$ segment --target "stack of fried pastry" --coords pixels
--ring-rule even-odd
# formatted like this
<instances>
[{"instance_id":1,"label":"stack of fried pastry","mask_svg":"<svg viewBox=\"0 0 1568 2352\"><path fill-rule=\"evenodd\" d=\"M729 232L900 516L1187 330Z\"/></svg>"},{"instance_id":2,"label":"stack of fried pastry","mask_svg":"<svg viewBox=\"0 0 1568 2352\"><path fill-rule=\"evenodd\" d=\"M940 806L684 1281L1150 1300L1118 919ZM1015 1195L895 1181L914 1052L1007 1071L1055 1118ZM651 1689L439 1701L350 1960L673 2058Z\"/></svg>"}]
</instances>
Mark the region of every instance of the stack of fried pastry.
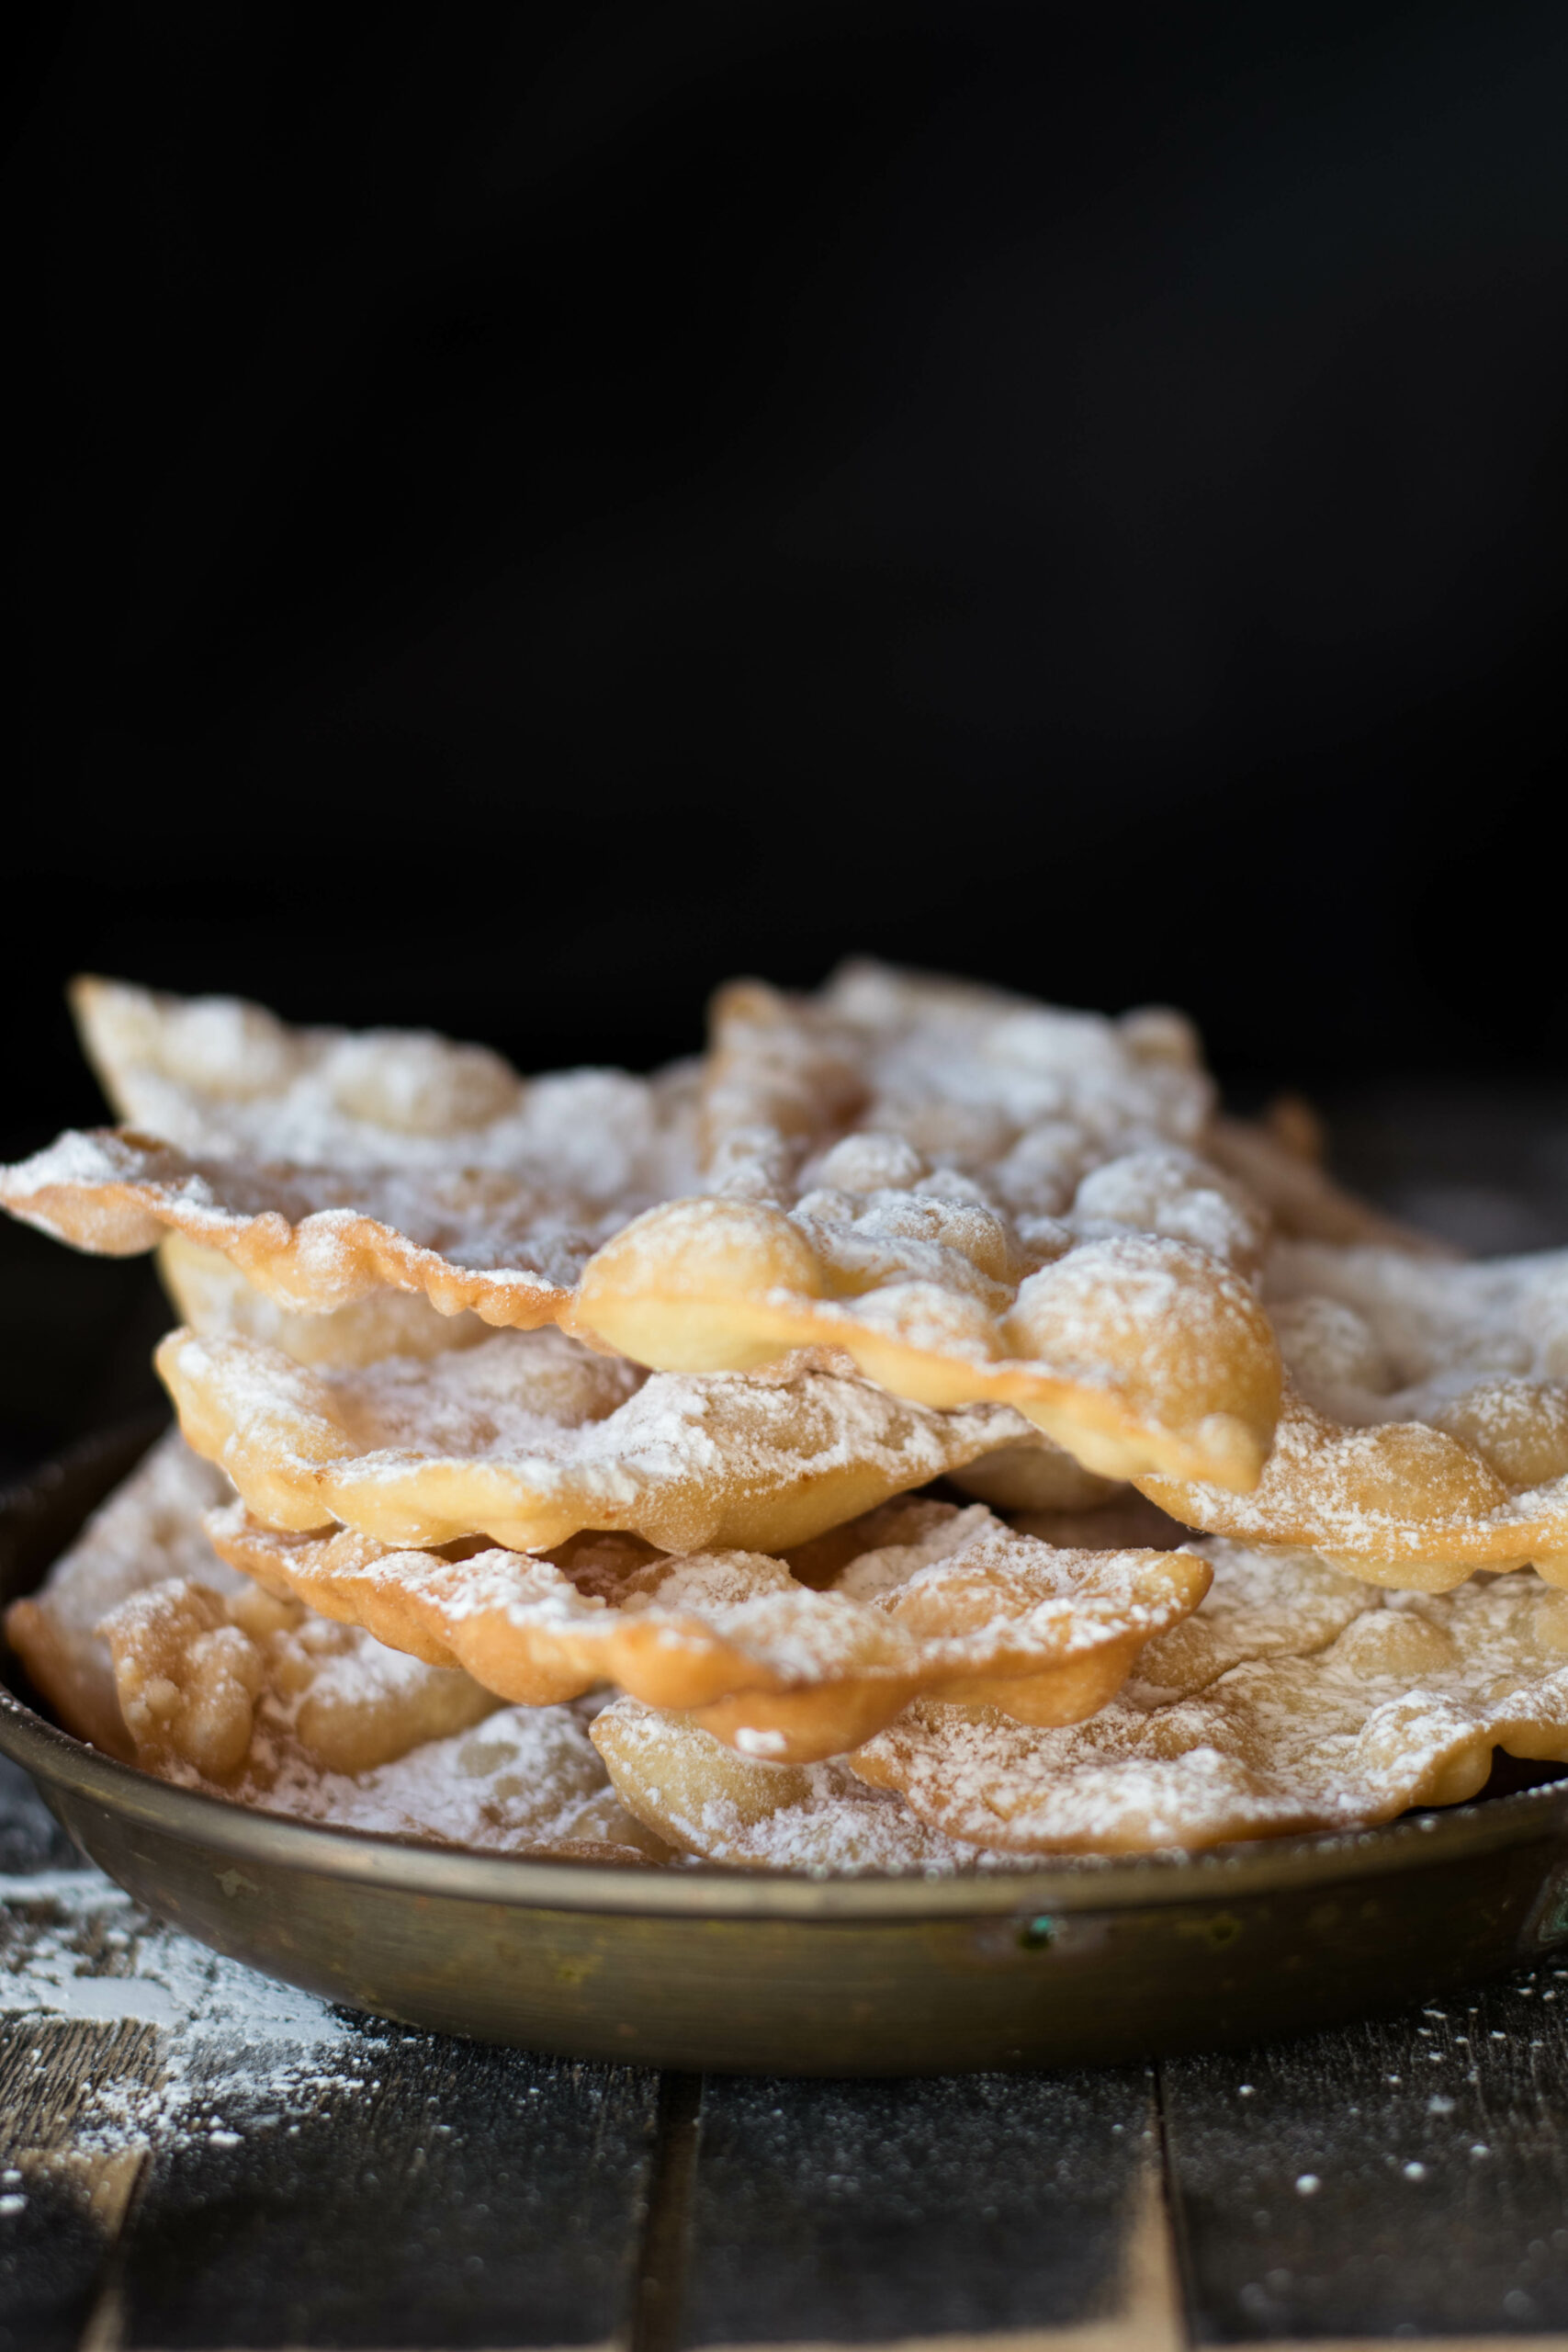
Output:
<instances>
[{"instance_id":1,"label":"stack of fried pastry","mask_svg":"<svg viewBox=\"0 0 1568 2352\"><path fill-rule=\"evenodd\" d=\"M252 1804L360 1828L533 1855L831 1871L953 1871L1366 1824L1476 1793L1497 1751L1568 1762L1568 1251L1473 1264L1382 1218L1327 1178L1312 1114L1289 1102L1255 1125L1222 1116L1190 1024L1166 1009L1106 1019L858 963L805 999L747 981L720 992L705 1056L645 1079L597 1069L525 1080L493 1053L422 1034L290 1029L257 1007L83 980L73 1006L120 1127L69 1136L0 1177L10 1211L77 1247L120 1255L153 1248L183 1321L156 1353L179 1420L6 1626L33 1682L71 1730L147 1770Z\"/></svg>"}]
</instances>

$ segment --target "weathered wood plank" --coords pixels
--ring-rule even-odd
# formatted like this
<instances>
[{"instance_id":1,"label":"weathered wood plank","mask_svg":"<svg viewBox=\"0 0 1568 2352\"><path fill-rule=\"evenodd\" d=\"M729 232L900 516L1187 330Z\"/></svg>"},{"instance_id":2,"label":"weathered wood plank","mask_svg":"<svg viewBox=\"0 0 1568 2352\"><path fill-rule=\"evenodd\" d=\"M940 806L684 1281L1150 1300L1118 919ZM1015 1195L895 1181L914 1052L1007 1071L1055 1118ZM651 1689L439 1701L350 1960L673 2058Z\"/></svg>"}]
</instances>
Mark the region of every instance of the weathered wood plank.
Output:
<instances>
[{"instance_id":1,"label":"weathered wood plank","mask_svg":"<svg viewBox=\"0 0 1568 2352\"><path fill-rule=\"evenodd\" d=\"M19 2018L0 2022L0 2352L65 2352L79 2342L102 2293L113 2246L146 2154L144 2146L93 2128L107 2109L132 2103L158 2068L153 2029L134 2021Z\"/></svg>"},{"instance_id":2,"label":"weathered wood plank","mask_svg":"<svg viewBox=\"0 0 1568 2352\"><path fill-rule=\"evenodd\" d=\"M307 2102L280 2108L226 2066L205 2092L199 2058L192 2064L185 2129L155 2152L121 2252L123 2340L128 2347L356 2346L462 2352L462 2347L597 2344L626 2332L653 2130L656 2078L626 2070L561 2063L390 2029L359 2034Z\"/></svg>"},{"instance_id":3,"label":"weathered wood plank","mask_svg":"<svg viewBox=\"0 0 1568 2352\"><path fill-rule=\"evenodd\" d=\"M0 2077L17 2180L0 2188L0 2314L16 2344L118 2346L332 2344L442 2347L597 2342L626 2328L652 2132L657 2083L626 2070L557 2065L344 2018L154 1924L97 1873L80 1870L13 1878L0 1891L0 2012L9 2013L9 2064ZM145 2156L133 2222L111 2262L108 2252Z\"/></svg>"},{"instance_id":4,"label":"weathered wood plank","mask_svg":"<svg viewBox=\"0 0 1568 2352\"><path fill-rule=\"evenodd\" d=\"M0 2075L17 2177L14 2206L0 2188L0 2324L21 2344L75 2345L86 2327L98 2352L115 2345L407 2344L428 2347L595 2342L626 2330L658 2087L652 2076L541 2062L355 2021L258 1977L150 1920L97 1873L81 1870L12 1878L0 1892L0 2012L9 2012L10 2066ZM133 2225L112 2264L107 2256L144 2158L149 2159Z\"/></svg>"},{"instance_id":5,"label":"weathered wood plank","mask_svg":"<svg viewBox=\"0 0 1568 2352\"><path fill-rule=\"evenodd\" d=\"M1527 2340L1568 2329L1568 1971L1546 1965L1534 1973L1395 2021L1371 2023L1247 2053L1168 2062L1161 2071L1173 2192L1188 2280L1192 2334L1199 2342L1492 2336Z\"/></svg>"},{"instance_id":6,"label":"weathered wood plank","mask_svg":"<svg viewBox=\"0 0 1568 2352\"><path fill-rule=\"evenodd\" d=\"M137 1917L116 1891L90 1873L34 1868L5 1880L0 1909L0 2348L74 2346L101 2300L114 2245L149 2144L136 2120L164 2070L160 2034L146 2014L148 1988L134 1979ZM0 1790L0 1849L13 1863L47 1864L60 1850L53 1825L20 1774L10 1774ZM98 1898L72 1899L96 1885Z\"/></svg>"},{"instance_id":7,"label":"weathered wood plank","mask_svg":"<svg viewBox=\"0 0 1568 2352\"><path fill-rule=\"evenodd\" d=\"M1160 2349L1176 2342L1176 2293L1159 2184L1158 2138L1150 2075L1135 2068L1072 2075L991 2076L901 2082L709 2081L705 2091L692 2199L688 2264L677 2340L685 2345L895 2343L980 2337Z\"/></svg>"}]
</instances>

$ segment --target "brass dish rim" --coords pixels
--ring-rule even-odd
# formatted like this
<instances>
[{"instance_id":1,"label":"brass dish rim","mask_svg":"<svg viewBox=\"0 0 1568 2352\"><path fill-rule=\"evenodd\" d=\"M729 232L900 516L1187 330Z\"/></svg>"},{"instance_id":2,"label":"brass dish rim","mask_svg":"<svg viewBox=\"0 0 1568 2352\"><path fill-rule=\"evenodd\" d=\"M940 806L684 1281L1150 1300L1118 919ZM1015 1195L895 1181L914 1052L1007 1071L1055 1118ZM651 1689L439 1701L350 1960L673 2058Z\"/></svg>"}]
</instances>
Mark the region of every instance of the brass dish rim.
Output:
<instances>
[{"instance_id":1,"label":"brass dish rim","mask_svg":"<svg viewBox=\"0 0 1568 2352\"><path fill-rule=\"evenodd\" d=\"M209 1852L412 1894L534 1909L696 1918L796 1919L858 1925L886 1921L1120 1910L1201 1903L1385 1876L1568 1831L1568 1782L1548 1784L1437 1812L1411 1815L1381 1827L1251 1841L1197 1854L1176 1850L1146 1856L1075 1858L1040 1867L971 1877L876 1876L818 1878L761 1871L722 1871L696 1863L674 1871L489 1854L269 1814L161 1781L102 1754L51 1724L0 1683L0 1750L35 1776L126 1820L188 1838Z\"/></svg>"}]
</instances>

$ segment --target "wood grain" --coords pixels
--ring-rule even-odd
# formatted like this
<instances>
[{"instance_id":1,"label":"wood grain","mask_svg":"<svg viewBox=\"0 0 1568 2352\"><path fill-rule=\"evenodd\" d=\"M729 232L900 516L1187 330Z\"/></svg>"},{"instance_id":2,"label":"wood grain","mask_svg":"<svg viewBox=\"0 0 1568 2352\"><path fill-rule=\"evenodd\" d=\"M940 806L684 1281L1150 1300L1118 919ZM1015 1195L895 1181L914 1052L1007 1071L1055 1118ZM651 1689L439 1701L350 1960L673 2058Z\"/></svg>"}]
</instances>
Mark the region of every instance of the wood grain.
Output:
<instances>
[{"instance_id":1,"label":"wood grain","mask_svg":"<svg viewBox=\"0 0 1568 2352\"><path fill-rule=\"evenodd\" d=\"M1359 2026L1244 2054L1170 2061L1161 2069L1173 2193L1189 2275L1192 2332L1199 2342L1415 2336L1536 2336L1568 2330L1568 1971L1548 1965L1512 1983L1450 1998L1414 2017Z\"/></svg>"},{"instance_id":2,"label":"wood grain","mask_svg":"<svg viewBox=\"0 0 1568 2352\"><path fill-rule=\"evenodd\" d=\"M129 2347L321 2346L448 2348L602 2344L627 2330L640 2212L652 2141L656 2081L645 2074L549 2060L392 2030L363 2038L371 2057L325 2090L308 2114L248 2115L227 2097L221 2143L188 2135L155 2153L124 2255L124 2344Z\"/></svg>"},{"instance_id":3,"label":"wood grain","mask_svg":"<svg viewBox=\"0 0 1568 2352\"><path fill-rule=\"evenodd\" d=\"M83 2339L109 2278L111 2253L147 2154L144 2144L103 2145L89 2128L113 2090L140 2091L155 2076L159 2063L153 2029L133 2021L19 2018L0 2023L0 2346L4 2352L65 2352Z\"/></svg>"},{"instance_id":4,"label":"wood grain","mask_svg":"<svg viewBox=\"0 0 1568 2352\"><path fill-rule=\"evenodd\" d=\"M35 1799L0 1775L0 1847L17 1871L0 1889L0 2352L500 2352L506 2346L617 2344L633 2352L767 2345L800 2352L876 2343L893 2352L1171 2352L1183 2344L1264 2344L1342 2352L1409 2345L1431 2352L1568 2352L1568 1970L1552 1967L1416 2015L1235 2055L1169 2061L1157 2069L899 2082L699 2080L536 2059L308 2009L322 2034L292 2073L272 2042L244 2041L256 1980L148 1921L91 1873L51 1875L61 1849Z\"/></svg>"},{"instance_id":5,"label":"wood grain","mask_svg":"<svg viewBox=\"0 0 1568 2352\"><path fill-rule=\"evenodd\" d=\"M711 2080L705 2088L694 2190L688 2276L679 2340L684 2345L902 2343L1091 2335L1096 2344L1137 2340L1154 2352L1175 2340L1176 2304L1165 2248L1152 2076L1136 2069L1065 2075L986 2075L947 2080L840 2083Z\"/></svg>"}]
</instances>

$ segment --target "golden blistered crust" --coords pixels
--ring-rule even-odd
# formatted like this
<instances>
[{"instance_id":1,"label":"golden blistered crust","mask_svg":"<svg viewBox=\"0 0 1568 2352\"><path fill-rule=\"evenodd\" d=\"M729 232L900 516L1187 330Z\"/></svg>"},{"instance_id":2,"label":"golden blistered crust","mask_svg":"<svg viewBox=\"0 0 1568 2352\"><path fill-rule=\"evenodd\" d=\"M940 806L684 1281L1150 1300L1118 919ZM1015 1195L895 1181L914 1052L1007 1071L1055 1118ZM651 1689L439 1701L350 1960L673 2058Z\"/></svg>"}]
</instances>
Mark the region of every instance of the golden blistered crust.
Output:
<instances>
[{"instance_id":1,"label":"golden blistered crust","mask_svg":"<svg viewBox=\"0 0 1568 2352\"><path fill-rule=\"evenodd\" d=\"M186 1446L176 1430L158 1441L130 1475L91 1517L36 1593L13 1602L6 1613L6 1634L33 1684L69 1730L120 1760L134 1760L135 1747L119 1709L109 1650L98 1633L102 1621L117 1605L152 1582L172 1577L204 1578L227 1591L243 1589L216 1556L202 1530L202 1513L231 1497L227 1480Z\"/></svg>"},{"instance_id":2,"label":"golden blistered crust","mask_svg":"<svg viewBox=\"0 0 1568 2352\"><path fill-rule=\"evenodd\" d=\"M728 1868L788 1871L820 1877L859 1874L944 1876L1019 1865L1009 1856L981 1851L926 1826L897 1795L870 1787L839 1759L799 1765L768 1763L742 1756L683 1717L663 1714L624 1697L597 1714L590 1732L622 1804L670 1848Z\"/></svg>"},{"instance_id":3,"label":"golden blistered crust","mask_svg":"<svg viewBox=\"0 0 1568 2352\"><path fill-rule=\"evenodd\" d=\"M110 1611L99 1630L110 1651L119 1708L141 1767L169 1778L186 1766L202 1781L226 1784L244 1773L256 1786L267 1786L283 1755L309 1759L329 1772L353 1775L388 1763L431 1741L471 1727L494 1710L496 1699L462 1671L427 1664L382 1646L363 1630L311 1617L300 1604L251 1586L227 1596L195 1579L170 1577L130 1596Z\"/></svg>"},{"instance_id":4,"label":"golden blistered crust","mask_svg":"<svg viewBox=\"0 0 1568 2352\"><path fill-rule=\"evenodd\" d=\"M638 1219L589 1263L569 1326L640 1362L688 1371L765 1365L796 1346L834 1347L888 1392L943 1409L983 1401L1010 1405L1093 1472L1114 1480L1154 1471L1208 1477L1244 1492L1258 1481L1280 1398L1279 1353L1260 1301L1246 1278L1191 1242L1136 1232L1072 1246L1030 1273L999 1276L1007 1238L993 1214L971 1203L876 1204L840 1221L718 1198L672 1204Z\"/></svg>"},{"instance_id":5,"label":"golden blistered crust","mask_svg":"<svg viewBox=\"0 0 1568 2352\"><path fill-rule=\"evenodd\" d=\"M588 1071L525 1083L491 1056L420 1035L288 1030L259 1009L222 999L185 1002L100 982L78 990L79 1017L108 1090L134 1126L68 1137L0 1177L0 1198L17 1214L83 1247L123 1254L178 1236L173 1275L205 1329L263 1327L242 1290L225 1295L188 1252L220 1253L284 1316L340 1317L331 1333L280 1324L274 1336L309 1362L364 1362L373 1343L352 1316L387 1290L418 1295L442 1317L528 1329L557 1321L659 1370L747 1370L803 1344L834 1345L895 1394L940 1408L1010 1401L1097 1475L1119 1479L1142 1467L1247 1488L1257 1477L1278 1408L1278 1354L1250 1288L1269 1222L1244 1189L1198 1154L1213 1100L1190 1028L1167 1012L1108 1021L952 983L852 966L814 999L789 998L750 982L721 995L706 1063L645 1081ZM422 1354L441 1340L428 1320L412 1337Z\"/></svg>"},{"instance_id":6,"label":"golden blistered crust","mask_svg":"<svg viewBox=\"0 0 1568 2352\"><path fill-rule=\"evenodd\" d=\"M158 1349L157 1363L193 1447L223 1468L258 1517L279 1528L311 1529L334 1521L390 1543L430 1546L480 1534L515 1550L545 1550L585 1528L636 1533L668 1552L716 1545L780 1550L1031 1432L1006 1407L978 1405L945 1414L910 1404L807 1357L756 1376L653 1374L547 1330L493 1335L475 1349L423 1362L399 1358L355 1370L319 1373L247 1340L173 1333Z\"/></svg>"},{"instance_id":7,"label":"golden blistered crust","mask_svg":"<svg viewBox=\"0 0 1568 2352\"><path fill-rule=\"evenodd\" d=\"M235 1507L209 1517L209 1534L227 1562L432 1663L461 1664L489 1689L515 1702L556 1704L609 1682L654 1707L681 1710L728 1745L757 1758L803 1762L844 1752L886 1724L919 1691L937 1689L987 1701L1031 1723L1062 1724L1092 1711L1121 1685L1145 1645L1196 1609L1208 1584L1208 1566L1189 1552L1061 1552L1006 1527L984 1509L916 1500L890 1504L835 1535L832 1574L819 1545L791 1561L737 1550L670 1557L624 1537L583 1536L546 1559L493 1550L453 1555L389 1550L355 1533L279 1535Z\"/></svg>"},{"instance_id":8,"label":"golden blistered crust","mask_svg":"<svg viewBox=\"0 0 1568 2352\"><path fill-rule=\"evenodd\" d=\"M1289 1832L1372 1826L1416 1805L1454 1804L1475 1794L1487 1780L1495 1748L1527 1758L1568 1759L1568 1598L1529 1575L1477 1581L1450 1593L1387 1599L1341 1578L1350 1599L1324 1590L1322 1565L1288 1556L1267 1562L1216 1547L1215 1614L1226 1614L1227 1584L1239 1574L1251 1588L1251 1624L1231 1616L1244 1656L1208 1679L1201 1657L1179 1657L1186 1627L1165 1638L1178 1654L1168 1669L1160 1644L1151 1644L1137 1678L1095 1718L1073 1728L1029 1735L997 1711L920 1700L854 1757L854 1770L873 1785L902 1793L923 1821L947 1836L1023 1855L1189 1849Z\"/></svg>"},{"instance_id":9,"label":"golden blistered crust","mask_svg":"<svg viewBox=\"0 0 1568 2352\"><path fill-rule=\"evenodd\" d=\"M1373 1582L1409 1589L1445 1590L1477 1571L1533 1566L1552 1581L1568 1581L1568 1251L1462 1264L1382 1248L1282 1243L1269 1255L1265 1295L1292 1374L1273 1448L1258 1486L1246 1496L1167 1476L1139 1476L1144 1493L1187 1524L1248 1542L1307 1546Z\"/></svg>"},{"instance_id":10,"label":"golden blistered crust","mask_svg":"<svg viewBox=\"0 0 1568 2352\"><path fill-rule=\"evenodd\" d=\"M384 1648L360 1629L312 1620L296 1600L273 1598L221 1562L203 1529L203 1513L232 1494L226 1482L172 1432L158 1442L54 1565L41 1589L8 1611L6 1631L29 1673L65 1726L107 1752L167 1774L268 1784L280 1754L348 1773L383 1763L430 1739L479 1721L497 1702L467 1676Z\"/></svg>"}]
</instances>

